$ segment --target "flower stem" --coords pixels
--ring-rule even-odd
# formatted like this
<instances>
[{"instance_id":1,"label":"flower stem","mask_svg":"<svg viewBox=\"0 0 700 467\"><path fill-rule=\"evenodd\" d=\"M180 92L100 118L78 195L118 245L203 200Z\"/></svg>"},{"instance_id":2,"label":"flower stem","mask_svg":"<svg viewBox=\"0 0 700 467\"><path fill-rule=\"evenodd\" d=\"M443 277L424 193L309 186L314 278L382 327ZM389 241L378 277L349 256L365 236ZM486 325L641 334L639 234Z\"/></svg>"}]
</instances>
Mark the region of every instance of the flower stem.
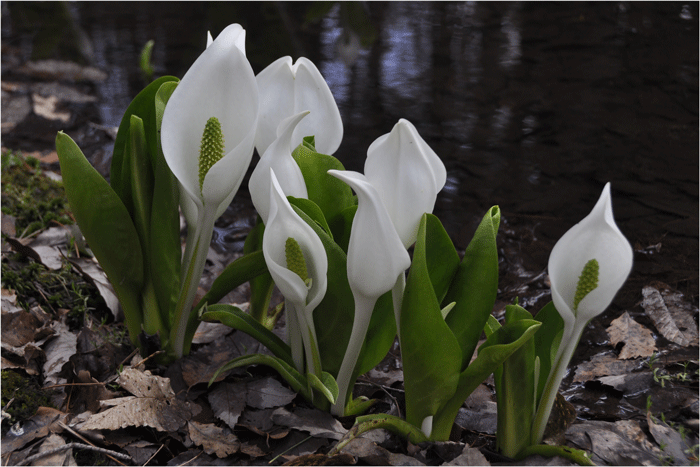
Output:
<instances>
[{"instance_id":1,"label":"flower stem","mask_svg":"<svg viewBox=\"0 0 700 467\"><path fill-rule=\"evenodd\" d=\"M368 328L373 310L378 297L368 297L353 291L353 295L355 303L355 309L354 320L350 338L338 375L337 379L339 391L338 399L331 409L332 413L337 416L343 416L344 414L348 393L352 391L353 382L352 378L359 355L361 351Z\"/></svg>"},{"instance_id":2,"label":"flower stem","mask_svg":"<svg viewBox=\"0 0 700 467\"><path fill-rule=\"evenodd\" d=\"M398 275L397 281L392 290L392 298L393 304L396 323L397 334L400 340L400 316L405 288L406 286L406 277L404 273Z\"/></svg>"},{"instance_id":3,"label":"flower stem","mask_svg":"<svg viewBox=\"0 0 700 467\"><path fill-rule=\"evenodd\" d=\"M561 345L554 360L554 364L551 369L538 405L532 427L532 432L531 444L536 445L541 444L557 392L564 377L569 363L577 346L586 323L582 326L576 322L573 327L565 330L561 341Z\"/></svg>"},{"instance_id":4,"label":"flower stem","mask_svg":"<svg viewBox=\"0 0 700 467\"><path fill-rule=\"evenodd\" d=\"M171 348L176 358L181 358L189 348L189 344L186 340L191 311L195 296L205 264L213 231L216 211L205 206L199 212L191 258L185 264L185 274L182 282L179 299L175 309L173 326L171 330Z\"/></svg>"}]
</instances>

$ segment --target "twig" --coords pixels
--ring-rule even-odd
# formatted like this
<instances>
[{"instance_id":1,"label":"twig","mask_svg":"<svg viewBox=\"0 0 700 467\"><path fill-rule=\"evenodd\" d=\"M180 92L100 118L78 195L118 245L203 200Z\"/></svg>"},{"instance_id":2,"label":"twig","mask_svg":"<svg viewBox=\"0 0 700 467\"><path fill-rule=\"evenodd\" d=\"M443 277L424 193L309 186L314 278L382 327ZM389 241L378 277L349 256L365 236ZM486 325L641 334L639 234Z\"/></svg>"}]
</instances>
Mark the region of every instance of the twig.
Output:
<instances>
[{"instance_id":1,"label":"twig","mask_svg":"<svg viewBox=\"0 0 700 467\"><path fill-rule=\"evenodd\" d=\"M17 466L28 465L37 460L67 450L75 448L76 449L81 449L93 451L104 454L112 458L112 456L125 460L131 460L131 457L128 455L82 443L73 442L55 448L44 451L28 457L16 464Z\"/></svg>"},{"instance_id":2,"label":"twig","mask_svg":"<svg viewBox=\"0 0 700 467\"><path fill-rule=\"evenodd\" d=\"M160 451L166 445L162 444L161 445L155 453L151 456L150 457L143 465L144 466L146 466Z\"/></svg>"},{"instance_id":3,"label":"twig","mask_svg":"<svg viewBox=\"0 0 700 467\"><path fill-rule=\"evenodd\" d=\"M92 443L80 434L61 421L58 421L59 426L72 434L84 442L97 449L103 449L99 448ZM121 465L125 465L110 455L113 451L104 450L106 455L116 462ZM131 460L131 456L126 456L127 460ZM119 454L117 457L125 456L124 454Z\"/></svg>"}]
</instances>

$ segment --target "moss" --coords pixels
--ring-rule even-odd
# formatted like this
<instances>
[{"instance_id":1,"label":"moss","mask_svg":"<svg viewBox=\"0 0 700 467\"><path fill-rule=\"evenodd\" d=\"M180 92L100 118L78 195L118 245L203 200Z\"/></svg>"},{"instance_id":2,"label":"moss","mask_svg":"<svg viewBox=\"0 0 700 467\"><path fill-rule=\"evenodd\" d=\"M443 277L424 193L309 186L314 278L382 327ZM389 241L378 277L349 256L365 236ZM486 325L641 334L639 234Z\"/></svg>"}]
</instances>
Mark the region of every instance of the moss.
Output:
<instances>
[{"instance_id":1,"label":"moss","mask_svg":"<svg viewBox=\"0 0 700 467\"><path fill-rule=\"evenodd\" d=\"M94 317L105 319L109 317L110 313L103 299L94 285L85 281L83 277L74 270L66 260L61 270L52 270L26 257L16 254L3 259L1 271L2 275L2 284L4 288L15 290L18 298L18 305L27 310L35 303L39 303L47 312L62 309L70 310L67 316L67 323L72 330L82 326L86 313L91 313Z\"/></svg>"},{"instance_id":2,"label":"moss","mask_svg":"<svg viewBox=\"0 0 700 467\"><path fill-rule=\"evenodd\" d=\"M70 215L68 203L62 183L50 179L42 174L39 161L31 157L25 158L21 155L11 151L2 153L2 212L15 217L15 227L18 234L24 236L45 228L53 222L64 225L74 223Z\"/></svg>"},{"instance_id":3,"label":"moss","mask_svg":"<svg viewBox=\"0 0 700 467\"><path fill-rule=\"evenodd\" d=\"M11 416L8 425L3 424L2 433L4 435L7 428L18 421L27 419L34 415L39 407L53 407L50 401L48 392L44 390L31 378L22 375L21 373L10 370L3 370L1 373L1 402L3 410ZM12 403L8 404L12 399Z\"/></svg>"}]
</instances>

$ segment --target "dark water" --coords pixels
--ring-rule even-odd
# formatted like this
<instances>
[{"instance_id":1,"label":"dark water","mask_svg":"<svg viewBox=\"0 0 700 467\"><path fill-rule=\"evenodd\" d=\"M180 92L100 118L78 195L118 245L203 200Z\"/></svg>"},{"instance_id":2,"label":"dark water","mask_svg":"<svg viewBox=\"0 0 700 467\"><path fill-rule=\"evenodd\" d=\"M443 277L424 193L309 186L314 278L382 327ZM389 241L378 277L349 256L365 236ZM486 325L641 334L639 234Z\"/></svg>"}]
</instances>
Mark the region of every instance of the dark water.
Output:
<instances>
[{"instance_id":1,"label":"dark water","mask_svg":"<svg viewBox=\"0 0 700 467\"><path fill-rule=\"evenodd\" d=\"M207 29L215 35L229 23L239 22L247 29L247 53L256 73L281 55L306 56L315 62L328 81L346 125L344 141L336 155L349 169L362 171L367 146L402 118L408 118L445 162L449 178L435 208L459 249L466 246L480 217L494 204L500 205L507 229L511 229L511 251L523 257L526 270L543 271L551 245L563 232L589 212L607 181L612 181L614 211L619 224L637 251L627 306L633 306L642 284L656 278L683 290L697 303L698 261L698 3L627 3L449 3L445 2L287 3L80 2L68 5L65 32L53 47L38 47L58 18L29 4L3 4L3 42L22 49L25 59L39 55L54 58L69 56L108 71L109 79L97 85L99 125L116 126L131 98L145 85L137 66L139 52L148 39L156 40L152 58L157 74L182 75L204 47ZM217 241L225 248L235 248L252 215L245 184L219 227ZM66 45L65 37L77 38L72 47Z\"/></svg>"}]
</instances>

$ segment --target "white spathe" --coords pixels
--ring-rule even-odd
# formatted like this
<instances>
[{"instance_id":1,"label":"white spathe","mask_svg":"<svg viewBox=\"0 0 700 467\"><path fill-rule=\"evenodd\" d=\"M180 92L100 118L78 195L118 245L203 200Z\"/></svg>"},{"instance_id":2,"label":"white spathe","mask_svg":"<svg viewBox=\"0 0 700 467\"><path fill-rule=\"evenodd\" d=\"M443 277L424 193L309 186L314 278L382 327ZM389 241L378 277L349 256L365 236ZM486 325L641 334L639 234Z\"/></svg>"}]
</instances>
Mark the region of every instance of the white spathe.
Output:
<instances>
[{"instance_id":1,"label":"white spathe","mask_svg":"<svg viewBox=\"0 0 700 467\"><path fill-rule=\"evenodd\" d=\"M221 204L232 199L238 189L252 157L258 112L258 97L257 84L252 68L245 55L245 31L239 24L233 24L224 29L197 59L184 76L170 98L164 112L161 130L162 149L167 163L183 189L196 206L201 209L203 205L214 206L217 212ZM206 121L215 116L220 122L224 140L224 156L210 168L205 177L201 192L199 184L199 151Z\"/></svg>"},{"instance_id":2,"label":"white spathe","mask_svg":"<svg viewBox=\"0 0 700 467\"><path fill-rule=\"evenodd\" d=\"M260 94L260 112L255 140L255 145L259 154L263 154L268 147L276 138L279 125L282 120L305 110L311 111L309 117L299 124L293 132L292 141L293 148L299 145L305 136L315 136L315 147L318 152L324 154L333 154L338 148L343 138L343 126L337 105L328 85L315 64L303 56L293 63L291 57L285 56L272 63L257 75L257 81Z\"/></svg>"},{"instance_id":3,"label":"white spathe","mask_svg":"<svg viewBox=\"0 0 700 467\"><path fill-rule=\"evenodd\" d=\"M613 217L610 189L610 183L607 182L599 199L590 214L564 234L555 245L550 255L548 266L553 303L566 322L580 321L587 322L605 310L611 303L615 295L625 282L631 270L633 261L633 249L616 224ZM573 301L580 275L586 263L593 259L597 260L599 267L598 286L585 296L574 311Z\"/></svg>"},{"instance_id":4,"label":"white spathe","mask_svg":"<svg viewBox=\"0 0 700 467\"><path fill-rule=\"evenodd\" d=\"M604 311L609 305L626 280L631 270L633 261L633 249L616 224L613 217L610 188L607 182L599 199L590 214L564 234L553 248L549 258L548 269L551 286L552 300L556 309L564 321L563 333L538 405L532 429L532 445L541 443L558 389L583 332L589 321ZM577 288L584 268L592 259L598 262L598 274L596 286L581 299L576 307L574 303Z\"/></svg>"},{"instance_id":5,"label":"white spathe","mask_svg":"<svg viewBox=\"0 0 700 467\"><path fill-rule=\"evenodd\" d=\"M376 187L362 174L351 171L328 170L328 173L348 184L358 196L358 208L352 224L348 248L347 262L348 278L351 289L365 296L377 298L393 288L399 276L410 266L410 258L392 222Z\"/></svg>"},{"instance_id":6,"label":"white spathe","mask_svg":"<svg viewBox=\"0 0 700 467\"><path fill-rule=\"evenodd\" d=\"M364 169L365 175L378 192L406 249L415 242L421 217L425 213L432 213L438 193L444 186L446 181L446 169L441 160L418 133L415 127L408 120L400 119L391 132L376 139L369 147Z\"/></svg>"},{"instance_id":7,"label":"white spathe","mask_svg":"<svg viewBox=\"0 0 700 467\"><path fill-rule=\"evenodd\" d=\"M326 294L327 280L328 261L324 246L319 237L307 223L297 215L287 199L272 168L268 173L271 178L270 191L270 211L263 237L263 252L266 263L275 283L286 299L292 302L301 309L305 310L308 317ZM291 237L298 243L302 251L306 264L311 284L310 289L298 274L288 269L285 248L286 240Z\"/></svg>"},{"instance_id":8,"label":"white spathe","mask_svg":"<svg viewBox=\"0 0 700 467\"><path fill-rule=\"evenodd\" d=\"M250 178L249 185L249 190L254 207L266 225L270 209L270 194L271 184L270 169L273 169L283 193L287 196L293 196L299 198L308 198L306 185L300 168L292 156L293 149L291 142L292 135L299 122L308 115L310 111L304 111L284 119L280 124L277 138L267 149L258 162Z\"/></svg>"}]
</instances>

